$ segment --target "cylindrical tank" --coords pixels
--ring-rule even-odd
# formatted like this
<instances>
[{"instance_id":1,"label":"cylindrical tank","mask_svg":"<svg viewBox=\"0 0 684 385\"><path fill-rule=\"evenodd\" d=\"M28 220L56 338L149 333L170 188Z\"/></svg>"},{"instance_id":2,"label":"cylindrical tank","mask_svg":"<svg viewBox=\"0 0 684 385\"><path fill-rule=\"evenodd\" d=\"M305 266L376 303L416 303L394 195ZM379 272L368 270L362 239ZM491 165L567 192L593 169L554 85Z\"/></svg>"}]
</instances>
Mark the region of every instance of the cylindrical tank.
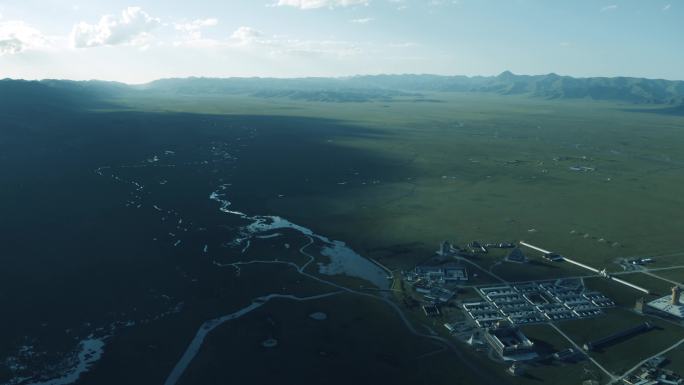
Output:
<instances>
[{"instance_id":1,"label":"cylindrical tank","mask_svg":"<svg viewBox=\"0 0 684 385\"><path fill-rule=\"evenodd\" d=\"M680 303L681 288L678 286L674 286L672 289L672 302L671 300L672 305L679 305Z\"/></svg>"}]
</instances>

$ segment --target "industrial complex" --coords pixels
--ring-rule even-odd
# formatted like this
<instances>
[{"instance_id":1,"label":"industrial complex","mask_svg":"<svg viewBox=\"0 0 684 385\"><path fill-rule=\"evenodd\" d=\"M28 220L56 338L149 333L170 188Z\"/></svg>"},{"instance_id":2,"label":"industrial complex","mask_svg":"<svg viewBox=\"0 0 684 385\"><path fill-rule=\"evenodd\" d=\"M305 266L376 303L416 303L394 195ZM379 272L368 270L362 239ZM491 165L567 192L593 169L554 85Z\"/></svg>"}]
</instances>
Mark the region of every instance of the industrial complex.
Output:
<instances>
[{"instance_id":1,"label":"industrial complex","mask_svg":"<svg viewBox=\"0 0 684 385\"><path fill-rule=\"evenodd\" d=\"M589 291L582 286L580 282L570 282L563 280L556 280L547 282L531 283L509 286L497 286L476 288L482 297L482 301L463 303L464 311L481 327L487 327L499 321L506 320L515 325L597 316L601 314L601 309L613 306L614 302L601 293Z\"/></svg>"},{"instance_id":2,"label":"industrial complex","mask_svg":"<svg viewBox=\"0 0 684 385\"><path fill-rule=\"evenodd\" d=\"M540 360L552 360L560 362L574 362L588 360L610 375L614 382L618 380L628 385L684 384L675 372L660 369L652 363L664 357L656 356L646 365L636 367L621 377L609 373L589 356L594 352L599 352L643 334L649 334L655 327L652 322L645 320L595 339L575 343L555 325L566 321L596 318L599 323L602 316L619 305L609 296L585 285L584 278L589 277L611 281L633 292L649 295L651 299L641 298L630 312L675 321L684 326L684 306L679 285L672 286L670 294L654 299L651 291L619 277L619 273L609 273L604 269L595 268L575 260L524 242L497 242L489 243L474 241L461 248L444 241L435 255L409 271L402 272L402 278L422 304L424 315L432 319L440 317L446 330L454 337L478 351L489 352L488 357L503 364L509 362L507 372L516 376L525 374L525 366ZM587 276L519 281L507 281L478 265L478 258L497 248L501 259L494 266L511 263L502 267L529 264L532 259L525 254L524 248L540 253L543 263L553 264L565 262L589 271ZM526 326L547 324L556 330L575 347L551 353L542 352L523 330ZM500 282L492 284L472 279L482 273ZM471 294L466 298L460 298L459 293L465 291L476 294L476 298ZM644 265L629 263L628 268ZM454 309L445 313L440 309Z\"/></svg>"}]
</instances>

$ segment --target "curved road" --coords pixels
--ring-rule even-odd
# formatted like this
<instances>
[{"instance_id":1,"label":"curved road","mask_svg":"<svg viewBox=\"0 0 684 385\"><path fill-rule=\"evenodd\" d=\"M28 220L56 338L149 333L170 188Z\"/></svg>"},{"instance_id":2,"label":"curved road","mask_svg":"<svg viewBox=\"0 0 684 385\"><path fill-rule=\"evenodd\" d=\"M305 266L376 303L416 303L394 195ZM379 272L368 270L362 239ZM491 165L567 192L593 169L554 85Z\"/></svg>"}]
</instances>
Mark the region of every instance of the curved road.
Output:
<instances>
[{"instance_id":1,"label":"curved road","mask_svg":"<svg viewBox=\"0 0 684 385\"><path fill-rule=\"evenodd\" d=\"M185 371L199 351L207 335L217 327L224 323L241 317L262 306L272 299L277 298L291 299L297 301L305 301L325 298L345 292L378 300L391 307L400 318L410 333L416 336L433 340L442 344L450 349L467 367L478 375L480 379L480 384L498 385L502 382L490 372L484 370L464 355L453 342L443 337L421 333L415 328L401 308L394 302L388 298L355 290L321 278L304 271L316 258L304 250L314 243L314 239L307 235L309 241L298 250L310 259L304 265L300 266L292 262L260 260L222 264L215 262L216 266L236 268L236 274L240 274L240 266L252 264L281 264L295 268L299 274L324 284L339 289L338 291L307 297L297 297L292 295L272 294L262 297L255 298L250 305L233 313L207 321L200 327L195 337L190 344L167 378L164 385L175 385L180 379Z\"/></svg>"}]
</instances>

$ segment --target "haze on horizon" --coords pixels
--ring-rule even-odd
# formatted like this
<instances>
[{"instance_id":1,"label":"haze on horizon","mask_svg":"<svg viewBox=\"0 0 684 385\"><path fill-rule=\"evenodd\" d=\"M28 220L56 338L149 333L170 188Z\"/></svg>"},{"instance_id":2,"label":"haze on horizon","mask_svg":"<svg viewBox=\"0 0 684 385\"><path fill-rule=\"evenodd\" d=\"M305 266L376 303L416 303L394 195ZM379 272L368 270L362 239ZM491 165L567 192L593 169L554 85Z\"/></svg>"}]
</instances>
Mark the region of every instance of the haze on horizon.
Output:
<instances>
[{"instance_id":1,"label":"haze on horizon","mask_svg":"<svg viewBox=\"0 0 684 385\"><path fill-rule=\"evenodd\" d=\"M280 77L343 76L386 73L427 73L449 75L494 75L506 70L522 74L543 74L551 72L578 77L601 76L626 76L684 80L684 50L680 41L684 33L684 4L667 1L609 0L605 1L587 0L560 3L537 0L250 0L187 2L176 0L114 0L108 1L48 0L6 0L0 2L0 77L32 79L54 78L79 80L94 79L141 83L161 78L197 76L214 77Z\"/></svg>"}]
</instances>

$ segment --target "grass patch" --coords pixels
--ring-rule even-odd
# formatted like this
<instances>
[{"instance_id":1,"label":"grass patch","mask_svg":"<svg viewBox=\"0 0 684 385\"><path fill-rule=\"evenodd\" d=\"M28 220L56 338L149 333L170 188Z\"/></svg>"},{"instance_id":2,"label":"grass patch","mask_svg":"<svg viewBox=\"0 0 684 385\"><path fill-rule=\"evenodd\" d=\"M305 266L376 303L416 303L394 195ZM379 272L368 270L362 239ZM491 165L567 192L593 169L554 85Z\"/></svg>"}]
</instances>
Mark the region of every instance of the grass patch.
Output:
<instances>
[{"instance_id":1,"label":"grass patch","mask_svg":"<svg viewBox=\"0 0 684 385\"><path fill-rule=\"evenodd\" d=\"M681 327L650 317L645 317L623 309L608 309L605 315L591 320L581 320L559 323L559 327L577 343L581 346L585 343L596 340L647 321L655 325L655 329L637 335L595 352L589 354L610 371L617 374L629 369L640 361L668 347L678 340L684 337L684 331Z\"/></svg>"}]
</instances>

